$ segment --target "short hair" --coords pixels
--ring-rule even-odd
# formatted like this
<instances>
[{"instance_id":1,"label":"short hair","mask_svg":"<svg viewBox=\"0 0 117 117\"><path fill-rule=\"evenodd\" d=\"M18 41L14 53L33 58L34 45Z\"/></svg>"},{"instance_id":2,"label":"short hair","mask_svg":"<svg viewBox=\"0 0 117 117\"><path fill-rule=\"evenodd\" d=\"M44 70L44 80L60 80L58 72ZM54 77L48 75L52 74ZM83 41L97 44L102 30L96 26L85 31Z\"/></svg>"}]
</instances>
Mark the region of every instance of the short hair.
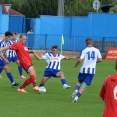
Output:
<instances>
[{"instance_id":1,"label":"short hair","mask_svg":"<svg viewBox=\"0 0 117 117\"><path fill-rule=\"evenodd\" d=\"M6 31L5 34L5 36L13 36L13 35L10 31Z\"/></svg>"},{"instance_id":2,"label":"short hair","mask_svg":"<svg viewBox=\"0 0 117 117\"><path fill-rule=\"evenodd\" d=\"M17 32L13 32L13 34L18 35L18 33Z\"/></svg>"},{"instance_id":3,"label":"short hair","mask_svg":"<svg viewBox=\"0 0 117 117\"><path fill-rule=\"evenodd\" d=\"M86 41L87 46L88 45L93 43L92 39L91 38L87 38Z\"/></svg>"},{"instance_id":4,"label":"short hair","mask_svg":"<svg viewBox=\"0 0 117 117\"><path fill-rule=\"evenodd\" d=\"M58 47L59 46L55 45L53 46L52 47L52 51L54 49L58 49Z\"/></svg>"},{"instance_id":5,"label":"short hair","mask_svg":"<svg viewBox=\"0 0 117 117\"><path fill-rule=\"evenodd\" d=\"M22 37L27 35L24 34L22 34L18 37L21 38L22 38Z\"/></svg>"}]
</instances>

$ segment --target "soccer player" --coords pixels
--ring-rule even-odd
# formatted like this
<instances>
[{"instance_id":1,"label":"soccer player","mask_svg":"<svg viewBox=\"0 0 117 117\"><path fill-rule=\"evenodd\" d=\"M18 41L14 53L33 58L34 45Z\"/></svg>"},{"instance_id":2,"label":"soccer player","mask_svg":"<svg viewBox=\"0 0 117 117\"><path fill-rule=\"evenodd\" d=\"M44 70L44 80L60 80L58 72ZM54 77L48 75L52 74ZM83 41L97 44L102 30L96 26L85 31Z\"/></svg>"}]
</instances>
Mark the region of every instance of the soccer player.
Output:
<instances>
[{"instance_id":1,"label":"soccer player","mask_svg":"<svg viewBox=\"0 0 117 117\"><path fill-rule=\"evenodd\" d=\"M104 83L100 92L100 96L104 102L105 103L105 107L103 115L103 117L117 117L117 73L114 74L109 76L105 79ZM116 66L115 67L117 71L117 59L116 61Z\"/></svg>"},{"instance_id":2,"label":"soccer player","mask_svg":"<svg viewBox=\"0 0 117 117\"><path fill-rule=\"evenodd\" d=\"M32 83L33 85L33 90L35 91L39 91L39 89L36 82L36 73L33 65L32 60L29 55L29 53L31 53L34 51L32 50L28 50L26 46L25 47L26 40L26 38L27 40L26 35L22 35L24 34L20 35L19 42L13 44L9 46L7 46L1 49L0 51L3 51L8 49L15 50L17 55L18 56L21 67L28 73L30 77L19 87L17 91L19 92L26 93L27 93L24 88L30 84Z\"/></svg>"},{"instance_id":3,"label":"soccer player","mask_svg":"<svg viewBox=\"0 0 117 117\"><path fill-rule=\"evenodd\" d=\"M96 62L97 63L98 63L102 61L102 58L100 53L98 49L94 47L91 46L93 46L93 42L91 38L87 38L86 40L86 44L87 46L81 53L80 57L76 63L73 67L77 67L82 60L84 59L83 64L80 70L80 72L78 76L78 82L76 84L75 90L72 95L72 98L74 103L77 102L78 99L82 94L86 88L87 85L90 85L95 73Z\"/></svg>"},{"instance_id":4,"label":"soccer player","mask_svg":"<svg viewBox=\"0 0 117 117\"><path fill-rule=\"evenodd\" d=\"M76 56L71 57L65 56L62 55L58 53L58 48L55 44L55 46L52 46L52 51L47 53L46 54L42 56L38 56L35 52L33 53L35 57L39 60L41 60L45 59L48 64L48 65L45 70L43 77L39 86L40 87L44 87L45 89L44 85L47 80L51 77L60 77L61 81L63 85L63 89L68 89L72 86L67 85L66 80L64 74L60 69L60 63L62 59L68 59L66 60L76 58Z\"/></svg>"},{"instance_id":5,"label":"soccer player","mask_svg":"<svg viewBox=\"0 0 117 117\"><path fill-rule=\"evenodd\" d=\"M11 61L17 63L20 76L20 78L26 78L23 76L22 67L20 65L18 58L16 54L15 50L9 50L11 49L7 50L5 56L8 60L10 63ZM12 33L7 31L5 34L5 38L4 38L2 42L1 40L1 48L3 48L3 47L12 45L14 43L18 42L16 38L17 34L18 33L13 33L13 37L12 34ZM8 33L11 37L12 35L12 39L8 38L7 37ZM2 69L0 69L1 73L2 71Z\"/></svg>"},{"instance_id":6,"label":"soccer player","mask_svg":"<svg viewBox=\"0 0 117 117\"><path fill-rule=\"evenodd\" d=\"M15 82L13 77L8 66L6 65L10 62L3 56L3 53L1 53L0 56L0 69L2 72L3 68L6 72L7 76L9 79L12 85L12 87L15 87L19 85L20 84ZM11 34L9 33L7 33L6 38L10 38ZM1 43L3 40L0 42L0 46L1 44ZM1 72L0 71L0 73L1 73Z\"/></svg>"}]
</instances>

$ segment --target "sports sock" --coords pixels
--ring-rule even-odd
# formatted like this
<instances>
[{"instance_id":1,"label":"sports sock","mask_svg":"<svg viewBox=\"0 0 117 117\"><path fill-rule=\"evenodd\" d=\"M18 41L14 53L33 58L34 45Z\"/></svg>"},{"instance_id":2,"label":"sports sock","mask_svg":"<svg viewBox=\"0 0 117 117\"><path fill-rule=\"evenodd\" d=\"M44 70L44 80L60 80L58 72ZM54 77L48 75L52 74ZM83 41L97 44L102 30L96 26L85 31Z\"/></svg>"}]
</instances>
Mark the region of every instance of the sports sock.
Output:
<instances>
[{"instance_id":1,"label":"sports sock","mask_svg":"<svg viewBox=\"0 0 117 117\"><path fill-rule=\"evenodd\" d=\"M9 73L11 72L7 73L7 75L12 84L14 84L14 79L11 73Z\"/></svg>"},{"instance_id":2,"label":"sports sock","mask_svg":"<svg viewBox=\"0 0 117 117\"><path fill-rule=\"evenodd\" d=\"M82 95L82 94L78 92L77 94L78 98Z\"/></svg>"},{"instance_id":3,"label":"sports sock","mask_svg":"<svg viewBox=\"0 0 117 117\"><path fill-rule=\"evenodd\" d=\"M39 87L44 86L43 84L40 84Z\"/></svg>"},{"instance_id":4,"label":"sports sock","mask_svg":"<svg viewBox=\"0 0 117 117\"><path fill-rule=\"evenodd\" d=\"M32 83L30 78L29 78L23 83L24 84L20 86L20 89L24 88L30 84Z\"/></svg>"},{"instance_id":5,"label":"sports sock","mask_svg":"<svg viewBox=\"0 0 117 117\"><path fill-rule=\"evenodd\" d=\"M35 75L30 75L31 83L32 81L33 86L37 86Z\"/></svg>"},{"instance_id":6,"label":"sports sock","mask_svg":"<svg viewBox=\"0 0 117 117\"><path fill-rule=\"evenodd\" d=\"M22 67L20 66L18 66L18 68L20 76L22 75Z\"/></svg>"},{"instance_id":7,"label":"sports sock","mask_svg":"<svg viewBox=\"0 0 117 117\"><path fill-rule=\"evenodd\" d=\"M66 84L66 79L64 78L65 79L61 79L61 81L63 85Z\"/></svg>"},{"instance_id":8,"label":"sports sock","mask_svg":"<svg viewBox=\"0 0 117 117\"><path fill-rule=\"evenodd\" d=\"M4 68L0 67L0 73L4 70L2 69Z\"/></svg>"},{"instance_id":9,"label":"sports sock","mask_svg":"<svg viewBox=\"0 0 117 117\"><path fill-rule=\"evenodd\" d=\"M75 90L79 90L80 88L80 86L76 85Z\"/></svg>"}]
</instances>

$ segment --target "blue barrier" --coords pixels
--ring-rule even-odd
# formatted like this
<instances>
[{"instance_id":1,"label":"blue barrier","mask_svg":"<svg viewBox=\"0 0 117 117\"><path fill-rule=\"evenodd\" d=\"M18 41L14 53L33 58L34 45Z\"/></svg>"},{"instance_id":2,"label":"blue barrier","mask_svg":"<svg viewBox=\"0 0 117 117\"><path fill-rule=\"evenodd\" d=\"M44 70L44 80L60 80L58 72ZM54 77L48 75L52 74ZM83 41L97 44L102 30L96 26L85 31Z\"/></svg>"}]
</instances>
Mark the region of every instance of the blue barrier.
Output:
<instances>
[{"instance_id":1,"label":"blue barrier","mask_svg":"<svg viewBox=\"0 0 117 117\"><path fill-rule=\"evenodd\" d=\"M57 45L60 50L61 47L61 37L63 36L59 35L51 35L45 34L47 35L42 34L44 35L36 34L27 34L27 40L26 44L28 48L37 49L52 49L50 48L54 45ZM62 45L63 50L76 51L80 51L86 47L85 42L85 41L88 36L70 36L64 35L64 42L65 42L63 46ZM101 52L107 52L108 48L113 47L117 47L117 37L89 37L92 38L94 43L94 47L98 48Z\"/></svg>"}]
</instances>

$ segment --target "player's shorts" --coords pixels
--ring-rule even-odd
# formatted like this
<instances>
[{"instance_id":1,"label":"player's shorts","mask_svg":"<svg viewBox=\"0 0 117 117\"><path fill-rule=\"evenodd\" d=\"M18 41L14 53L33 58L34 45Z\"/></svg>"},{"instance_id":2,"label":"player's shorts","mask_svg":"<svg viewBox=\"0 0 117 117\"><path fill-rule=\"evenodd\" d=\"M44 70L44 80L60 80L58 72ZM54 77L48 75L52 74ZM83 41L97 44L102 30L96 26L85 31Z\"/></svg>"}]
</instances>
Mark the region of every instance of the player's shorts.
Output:
<instances>
[{"instance_id":1,"label":"player's shorts","mask_svg":"<svg viewBox=\"0 0 117 117\"><path fill-rule=\"evenodd\" d=\"M50 77L48 78L52 77L56 77L56 75L59 71L60 73L60 70L50 69L46 68L44 72L44 75L42 76L46 77Z\"/></svg>"},{"instance_id":2,"label":"player's shorts","mask_svg":"<svg viewBox=\"0 0 117 117\"><path fill-rule=\"evenodd\" d=\"M84 82L88 85L90 85L94 76L94 74L89 74L83 73L79 73L78 78L79 83L80 82Z\"/></svg>"},{"instance_id":3,"label":"player's shorts","mask_svg":"<svg viewBox=\"0 0 117 117\"><path fill-rule=\"evenodd\" d=\"M26 62L24 63L20 63L20 65L27 73L29 68L29 66L30 68L33 64L29 62L30 63Z\"/></svg>"},{"instance_id":4,"label":"player's shorts","mask_svg":"<svg viewBox=\"0 0 117 117\"><path fill-rule=\"evenodd\" d=\"M19 60L17 56L13 56L15 57L8 57L8 61L10 62L12 62L10 61L15 62Z\"/></svg>"},{"instance_id":5,"label":"player's shorts","mask_svg":"<svg viewBox=\"0 0 117 117\"><path fill-rule=\"evenodd\" d=\"M7 65L6 61L3 59L1 59L0 62L0 67L3 67Z\"/></svg>"}]
</instances>

